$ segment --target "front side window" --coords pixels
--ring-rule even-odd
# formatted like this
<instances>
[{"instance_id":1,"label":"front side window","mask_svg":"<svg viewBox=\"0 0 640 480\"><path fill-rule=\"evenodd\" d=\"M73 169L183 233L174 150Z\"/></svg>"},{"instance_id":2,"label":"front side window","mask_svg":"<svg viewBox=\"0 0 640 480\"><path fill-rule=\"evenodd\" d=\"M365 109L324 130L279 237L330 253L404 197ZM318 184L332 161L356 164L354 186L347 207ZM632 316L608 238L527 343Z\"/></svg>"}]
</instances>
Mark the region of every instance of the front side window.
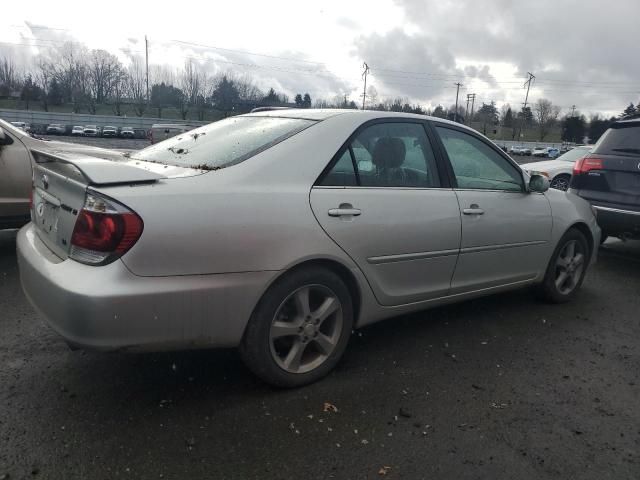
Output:
<instances>
[{"instance_id":1,"label":"front side window","mask_svg":"<svg viewBox=\"0 0 640 480\"><path fill-rule=\"evenodd\" d=\"M391 122L389 123L378 123L363 129L347 147L339 159L321 181L319 185L328 186L396 187L415 188L434 188L440 186L433 151L422 124L412 123Z\"/></svg>"},{"instance_id":2,"label":"front side window","mask_svg":"<svg viewBox=\"0 0 640 480\"><path fill-rule=\"evenodd\" d=\"M240 116L226 119L183 133L137 152L130 157L134 159L190 168L200 168L210 170L225 167L239 163L276 144L314 124L311 120L290 118L251 116Z\"/></svg>"},{"instance_id":3,"label":"front side window","mask_svg":"<svg viewBox=\"0 0 640 480\"><path fill-rule=\"evenodd\" d=\"M483 142L469 134L448 128L438 126L436 129L443 143L453 169L459 189L478 189L516 191L523 191L523 182L521 174L512 164Z\"/></svg>"}]
</instances>

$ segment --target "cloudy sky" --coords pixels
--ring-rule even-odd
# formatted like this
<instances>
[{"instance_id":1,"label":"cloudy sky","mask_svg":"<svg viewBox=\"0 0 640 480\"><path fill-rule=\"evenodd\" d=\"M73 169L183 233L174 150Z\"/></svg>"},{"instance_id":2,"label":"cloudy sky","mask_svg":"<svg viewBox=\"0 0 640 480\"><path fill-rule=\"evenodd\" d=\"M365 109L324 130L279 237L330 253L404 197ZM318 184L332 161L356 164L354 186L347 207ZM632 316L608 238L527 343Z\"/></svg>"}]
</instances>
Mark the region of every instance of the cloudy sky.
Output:
<instances>
[{"instance_id":1,"label":"cloudy sky","mask_svg":"<svg viewBox=\"0 0 640 480\"><path fill-rule=\"evenodd\" d=\"M640 102L640 63L636 38L640 21L640 0L536 0L527 2L511 0L474 0L278 1L203 1L104 2L80 3L33 0L29 2L3 2L0 20L0 54L10 54L20 63L27 64L42 51L60 46L65 40L77 40L92 48L107 48L126 62L131 56L144 55L144 35L149 38L151 64L180 68L188 58L196 60L212 72L231 71L251 75L262 88L274 87L289 94L309 92L314 99L345 95L360 103L363 61L370 65L369 85L374 85L379 101L399 96L428 107L455 103L456 82L461 82L460 101L463 105L468 93L476 93L476 104L492 101L519 106L524 99L523 83L529 71L536 75L529 101L547 97L568 112L574 104L579 112L617 114L630 102Z\"/></svg>"}]
</instances>

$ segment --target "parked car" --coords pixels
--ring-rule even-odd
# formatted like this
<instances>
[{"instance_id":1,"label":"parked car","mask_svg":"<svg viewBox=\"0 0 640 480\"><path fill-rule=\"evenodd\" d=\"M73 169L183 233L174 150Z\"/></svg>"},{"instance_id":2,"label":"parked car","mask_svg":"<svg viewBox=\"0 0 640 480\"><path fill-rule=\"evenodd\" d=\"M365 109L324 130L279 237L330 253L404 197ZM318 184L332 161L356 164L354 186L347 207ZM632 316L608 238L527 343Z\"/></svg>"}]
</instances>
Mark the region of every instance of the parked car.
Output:
<instances>
[{"instance_id":1,"label":"parked car","mask_svg":"<svg viewBox=\"0 0 640 480\"><path fill-rule=\"evenodd\" d=\"M104 126L102 129L102 137L115 137L118 135L118 131L117 127L111 126Z\"/></svg>"},{"instance_id":2,"label":"parked car","mask_svg":"<svg viewBox=\"0 0 640 480\"><path fill-rule=\"evenodd\" d=\"M26 122L14 121L15 122L10 122L13 126L27 132L29 131L29 126Z\"/></svg>"},{"instance_id":3,"label":"parked car","mask_svg":"<svg viewBox=\"0 0 640 480\"><path fill-rule=\"evenodd\" d=\"M72 136L83 136L84 134L84 127L82 126L73 126L71 133Z\"/></svg>"},{"instance_id":4,"label":"parked car","mask_svg":"<svg viewBox=\"0 0 640 480\"><path fill-rule=\"evenodd\" d=\"M115 159L122 158L122 153L83 145L44 140L34 137L4 121L0 120L0 229L20 227L30 221L29 200L32 188L32 174L31 151L62 151L93 156L105 159Z\"/></svg>"},{"instance_id":5,"label":"parked car","mask_svg":"<svg viewBox=\"0 0 640 480\"><path fill-rule=\"evenodd\" d=\"M61 124L49 124L46 129L46 133L49 135L64 135L66 132L66 126Z\"/></svg>"},{"instance_id":6,"label":"parked car","mask_svg":"<svg viewBox=\"0 0 640 480\"><path fill-rule=\"evenodd\" d=\"M640 118L617 121L601 137L590 154L575 163L569 191L589 201L597 211L598 222L603 232L602 238L609 236L616 236L624 238L640 238Z\"/></svg>"},{"instance_id":7,"label":"parked car","mask_svg":"<svg viewBox=\"0 0 640 480\"><path fill-rule=\"evenodd\" d=\"M546 157L547 155L547 147L535 147L532 152L532 156L537 157Z\"/></svg>"},{"instance_id":8,"label":"parked car","mask_svg":"<svg viewBox=\"0 0 640 480\"><path fill-rule=\"evenodd\" d=\"M83 130L84 136L91 136L93 137L98 136L98 127L95 125L86 125Z\"/></svg>"},{"instance_id":9,"label":"parked car","mask_svg":"<svg viewBox=\"0 0 640 480\"><path fill-rule=\"evenodd\" d=\"M196 125L182 124L153 124L149 132L149 138L152 144L154 144L172 137L181 133L183 133L196 128Z\"/></svg>"},{"instance_id":10,"label":"parked car","mask_svg":"<svg viewBox=\"0 0 640 480\"><path fill-rule=\"evenodd\" d=\"M513 155L526 156L531 155L532 151L529 147L519 146L514 146L510 148L510 153Z\"/></svg>"},{"instance_id":11,"label":"parked car","mask_svg":"<svg viewBox=\"0 0 640 480\"><path fill-rule=\"evenodd\" d=\"M17 244L22 284L28 297L71 345L103 350L160 350L180 348L238 346L247 366L269 384L292 387L315 381L330 371L342 356L353 328L405 313L519 287L536 285L543 296L554 302L568 301L575 295L595 254L600 232L589 203L576 196L550 189L546 176L525 174L509 156L473 129L445 120L401 113L353 110L285 110L233 116L130 154L129 161L103 162L57 153L35 154L34 221L19 232ZM72 179L61 170L60 162L81 172ZM54 206L62 198L67 208Z\"/></svg>"},{"instance_id":12,"label":"parked car","mask_svg":"<svg viewBox=\"0 0 640 480\"><path fill-rule=\"evenodd\" d=\"M550 179L550 187L564 191L568 190L574 165L576 161L586 156L592 150L592 146L579 146L568 151L564 154L553 160L523 164L520 166L530 174L534 172L539 173Z\"/></svg>"},{"instance_id":13,"label":"parked car","mask_svg":"<svg viewBox=\"0 0 640 480\"><path fill-rule=\"evenodd\" d=\"M122 128L120 132L120 136L123 138L135 138L135 133L133 128L131 127L122 127Z\"/></svg>"}]
</instances>

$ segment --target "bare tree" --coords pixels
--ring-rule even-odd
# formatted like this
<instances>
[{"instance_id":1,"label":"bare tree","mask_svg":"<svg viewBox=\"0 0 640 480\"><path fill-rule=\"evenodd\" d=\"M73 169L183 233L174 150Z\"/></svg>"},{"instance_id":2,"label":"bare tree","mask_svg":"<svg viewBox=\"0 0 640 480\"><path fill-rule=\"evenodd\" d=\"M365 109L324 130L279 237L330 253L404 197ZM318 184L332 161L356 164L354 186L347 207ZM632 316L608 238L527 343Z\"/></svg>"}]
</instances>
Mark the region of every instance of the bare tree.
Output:
<instances>
[{"instance_id":1,"label":"bare tree","mask_svg":"<svg viewBox=\"0 0 640 480\"><path fill-rule=\"evenodd\" d=\"M14 90L18 89L19 85L19 76L16 65L10 57L4 57L0 62L0 94L8 95Z\"/></svg>"},{"instance_id":2,"label":"bare tree","mask_svg":"<svg viewBox=\"0 0 640 480\"><path fill-rule=\"evenodd\" d=\"M557 120L560 113L560 107L553 105L551 101L547 99L539 99L534 107L535 117L538 124L540 142L544 139L547 135Z\"/></svg>"},{"instance_id":3,"label":"bare tree","mask_svg":"<svg viewBox=\"0 0 640 480\"><path fill-rule=\"evenodd\" d=\"M39 86L42 91L42 106L45 112L48 112L49 102L49 92L50 84L52 77L53 67L47 62L40 57L34 76L35 83Z\"/></svg>"},{"instance_id":4,"label":"bare tree","mask_svg":"<svg viewBox=\"0 0 640 480\"><path fill-rule=\"evenodd\" d=\"M143 115L147 107L146 92L146 72L144 62L140 57L136 57L132 61L127 70L128 95L133 102L135 114L140 117Z\"/></svg>"},{"instance_id":5,"label":"bare tree","mask_svg":"<svg viewBox=\"0 0 640 480\"><path fill-rule=\"evenodd\" d=\"M367 89L367 103L370 105L376 105L378 101L378 93L376 88L372 85L370 85Z\"/></svg>"},{"instance_id":6,"label":"bare tree","mask_svg":"<svg viewBox=\"0 0 640 480\"><path fill-rule=\"evenodd\" d=\"M204 97L202 90L204 82L203 75L199 66L194 61L189 59L185 63L183 70L180 73L179 80L181 89L183 94L183 98L181 104L181 115L183 120L185 119L189 111L190 107L197 107L198 99L200 96Z\"/></svg>"},{"instance_id":7,"label":"bare tree","mask_svg":"<svg viewBox=\"0 0 640 480\"><path fill-rule=\"evenodd\" d=\"M122 116L122 111L123 99L126 94L128 78L127 72L121 64L113 71L110 93L107 101L111 104L114 114L118 116Z\"/></svg>"},{"instance_id":8,"label":"bare tree","mask_svg":"<svg viewBox=\"0 0 640 480\"><path fill-rule=\"evenodd\" d=\"M88 51L84 46L71 42L66 42L57 53L57 55L53 55L50 62L49 61L51 77L56 80L62 90L65 101L72 102L74 114L78 112L84 103L86 103L90 94L88 68Z\"/></svg>"},{"instance_id":9,"label":"bare tree","mask_svg":"<svg viewBox=\"0 0 640 480\"><path fill-rule=\"evenodd\" d=\"M89 59L88 69L91 93L98 104L104 103L110 95L115 82L121 70L121 63L114 55L104 50L92 50Z\"/></svg>"}]
</instances>

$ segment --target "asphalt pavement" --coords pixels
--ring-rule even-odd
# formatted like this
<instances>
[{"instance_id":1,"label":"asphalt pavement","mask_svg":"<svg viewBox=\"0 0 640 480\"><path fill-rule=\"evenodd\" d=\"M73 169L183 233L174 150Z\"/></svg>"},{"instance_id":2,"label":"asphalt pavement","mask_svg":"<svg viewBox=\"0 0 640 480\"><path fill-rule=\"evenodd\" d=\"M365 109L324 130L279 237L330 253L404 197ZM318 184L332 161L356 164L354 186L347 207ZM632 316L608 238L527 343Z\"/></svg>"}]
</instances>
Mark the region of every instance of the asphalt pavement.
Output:
<instances>
[{"instance_id":1,"label":"asphalt pavement","mask_svg":"<svg viewBox=\"0 0 640 480\"><path fill-rule=\"evenodd\" d=\"M375 479L640 479L640 242L607 241L576 300L563 306L537 302L529 290L507 293L388 320L354 333L343 361L332 374L316 384L296 390L279 390L263 385L248 372L234 350L136 354L71 351L31 307L21 291L15 254L15 233L0 234L0 479L190 479Z\"/></svg>"}]
</instances>

